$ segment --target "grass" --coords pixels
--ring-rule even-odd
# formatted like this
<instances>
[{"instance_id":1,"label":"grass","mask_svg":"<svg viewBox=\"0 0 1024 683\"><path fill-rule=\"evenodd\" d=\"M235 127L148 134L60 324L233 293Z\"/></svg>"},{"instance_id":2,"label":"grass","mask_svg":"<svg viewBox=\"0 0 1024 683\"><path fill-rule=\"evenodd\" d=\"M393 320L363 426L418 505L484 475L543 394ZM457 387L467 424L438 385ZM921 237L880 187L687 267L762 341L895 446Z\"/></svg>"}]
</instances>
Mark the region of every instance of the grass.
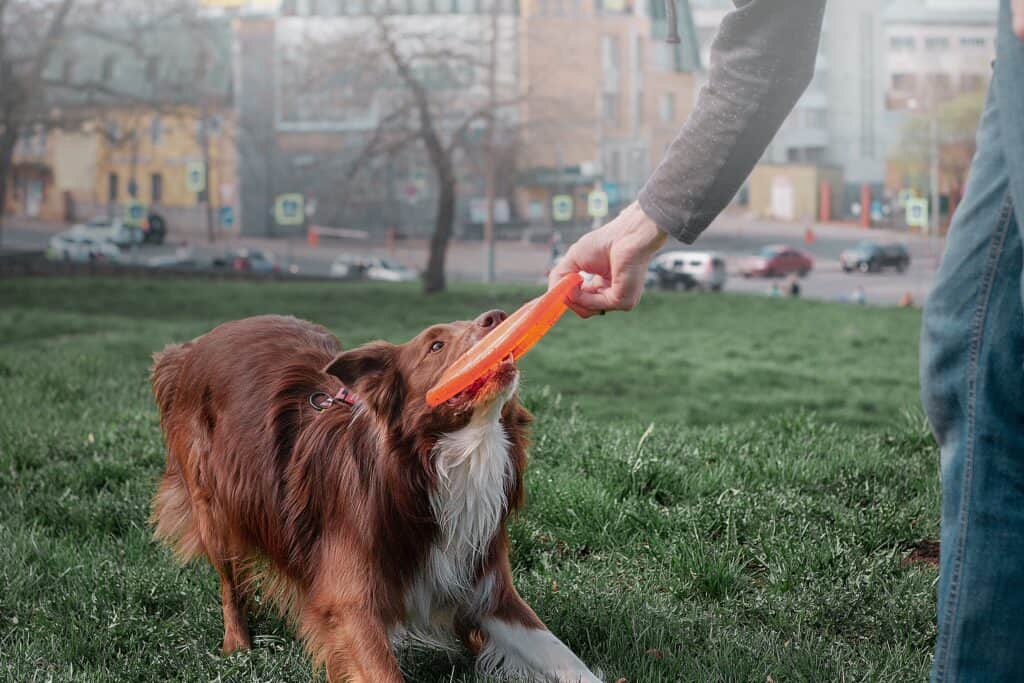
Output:
<instances>
[{"instance_id":1,"label":"grass","mask_svg":"<svg viewBox=\"0 0 1024 683\"><path fill-rule=\"evenodd\" d=\"M522 362L525 400L537 415L526 510L510 527L518 588L555 633L611 680L624 676L632 683L695 681L921 680L926 674L933 631L935 569L900 562L909 547L937 534L938 500L935 448L916 410L916 312L747 297L651 295L636 312L583 321L567 318ZM461 287L444 296L424 298L411 289L316 284L160 283L102 280L20 280L0 282L0 612L0 681L303 681L311 677L307 659L285 625L268 612L254 618L255 649L229 658L218 657L221 629L216 579L205 564L176 567L165 550L149 541L148 502L163 461L162 444L146 378L149 355L167 342L188 339L225 320L263 312L291 313L324 323L349 347L377 337L401 341L432 322L469 317L494 306L512 310L535 289ZM471 661L459 655L416 650L401 653L409 681L474 681Z\"/></svg>"}]
</instances>

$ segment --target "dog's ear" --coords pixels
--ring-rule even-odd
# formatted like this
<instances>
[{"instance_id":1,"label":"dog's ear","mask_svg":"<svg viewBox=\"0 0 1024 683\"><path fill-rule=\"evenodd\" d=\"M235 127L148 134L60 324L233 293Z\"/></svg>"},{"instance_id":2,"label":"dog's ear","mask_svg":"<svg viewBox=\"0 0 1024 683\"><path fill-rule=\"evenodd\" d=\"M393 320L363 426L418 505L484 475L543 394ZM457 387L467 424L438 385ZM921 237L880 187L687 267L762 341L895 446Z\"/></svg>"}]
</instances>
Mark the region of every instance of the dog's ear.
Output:
<instances>
[{"instance_id":1,"label":"dog's ear","mask_svg":"<svg viewBox=\"0 0 1024 683\"><path fill-rule=\"evenodd\" d=\"M363 401L372 409L388 416L400 411L403 396L402 381L397 362L397 346L381 341L377 341L337 355L325 369L326 373L337 377Z\"/></svg>"}]
</instances>

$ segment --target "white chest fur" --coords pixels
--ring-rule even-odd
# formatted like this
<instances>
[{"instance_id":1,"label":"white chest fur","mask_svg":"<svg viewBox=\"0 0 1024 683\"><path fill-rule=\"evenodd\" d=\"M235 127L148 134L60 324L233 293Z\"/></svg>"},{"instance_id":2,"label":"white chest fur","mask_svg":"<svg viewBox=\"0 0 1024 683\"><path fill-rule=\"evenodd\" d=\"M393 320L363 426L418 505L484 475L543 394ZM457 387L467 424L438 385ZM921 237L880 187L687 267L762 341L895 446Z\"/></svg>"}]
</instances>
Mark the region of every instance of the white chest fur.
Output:
<instances>
[{"instance_id":1,"label":"white chest fur","mask_svg":"<svg viewBox=\"0 0 1024 683\"><path fill-rule=\"evenodd\" d=\"M468 425L456 432L443 435L436 444L433 455L437 476L437 486L431 497L432 510L439 527L438 539L431 549L425 566L406 596L408 625L415 631L433 630L440 626L437 620L456 608L482 610L489 595L489 580L474 586L475 573L482 555L486 553L508 505L506 487L512 472L508 439L500 421L501 401L496 401L492 407L475 415Z\"/></svg>"}]
</instances>

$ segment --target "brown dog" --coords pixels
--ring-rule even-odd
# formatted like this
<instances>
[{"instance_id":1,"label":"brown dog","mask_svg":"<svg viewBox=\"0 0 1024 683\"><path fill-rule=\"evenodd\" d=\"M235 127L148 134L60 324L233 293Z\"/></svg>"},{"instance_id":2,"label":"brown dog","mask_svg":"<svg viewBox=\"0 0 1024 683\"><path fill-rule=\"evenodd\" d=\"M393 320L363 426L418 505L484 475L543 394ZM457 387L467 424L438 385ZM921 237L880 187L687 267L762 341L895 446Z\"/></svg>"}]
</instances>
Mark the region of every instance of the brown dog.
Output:
<instances>
[{"instance_id":1,"label":"brown dog","mask_svg":"<svg viewBox=\"0 0 1024 683\"><path fill-rule=\"evenodd\" d=\"M402 346L377 342L346 352L326 329L294 318L265 316L227 323L191 342L169 347L155 356L152 380L167 446L167 466L152 506L156 537L170 544L183 562L204 554L219 574L225 630L223 652L250 647L245 605L255 577L262 578L266 594L293 622L331 681L389 683L403 680L390 646L405 636L442 645L460 640L476 654L482 672L520 679L593 683L599 679L544 626L512 586L505 520L522 501L529 415L514 398L519 374L511 360L439 408L427 407L425 394L454 360L506 317L494 310L472 321L433 326Z\"/></svg>"}]
</instances>

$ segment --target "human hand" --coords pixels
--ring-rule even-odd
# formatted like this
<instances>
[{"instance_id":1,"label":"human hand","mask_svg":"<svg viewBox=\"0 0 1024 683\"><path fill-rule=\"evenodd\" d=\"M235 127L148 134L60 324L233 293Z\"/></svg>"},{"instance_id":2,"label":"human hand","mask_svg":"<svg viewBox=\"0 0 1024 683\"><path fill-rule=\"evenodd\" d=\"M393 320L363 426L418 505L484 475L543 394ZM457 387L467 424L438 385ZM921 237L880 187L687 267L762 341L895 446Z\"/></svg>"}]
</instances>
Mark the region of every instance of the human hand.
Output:
<instances>
[{"instance_id":1,"label":"human hand","mask_svg":"<svg viewBox=\"0 0 1024 683\"><path fill-rule=\"evenodd\" d=\"M645 277L650 260L665 243L667 236L643 211L635 201L623 210L616 218L599 228L586 234L571 246L549 274L549 288L567 274L584 271L594 276L573 294L569 305L583 319L607 310L631 310L637 305L643 290Z\"/></svg>"},{"instance_id":2,"label":"human hand","mask_svg":"<svg viewBox=\"0 0 1024 683\"><path fill-rule=\"evenodd\" d=\"M1011 0L1011 7L1013 27L1014 32L1020 40L1024 40L1024 0Z\"/></svg>"}]
</instances>

